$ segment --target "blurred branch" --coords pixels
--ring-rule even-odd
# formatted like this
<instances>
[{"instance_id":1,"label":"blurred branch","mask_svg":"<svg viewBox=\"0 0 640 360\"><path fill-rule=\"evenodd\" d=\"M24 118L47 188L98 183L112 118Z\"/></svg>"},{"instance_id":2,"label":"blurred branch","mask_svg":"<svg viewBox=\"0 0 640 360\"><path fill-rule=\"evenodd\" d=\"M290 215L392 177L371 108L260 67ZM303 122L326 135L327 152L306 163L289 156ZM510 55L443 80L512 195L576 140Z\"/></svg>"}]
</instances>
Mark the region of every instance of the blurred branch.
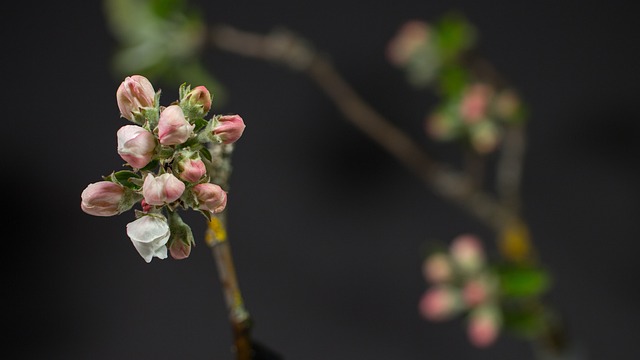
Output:
<instances>
[{"instance_id":1,"label":"blurred branch","mask_svg":"<svg viewBox=\"0 0 640 360\"><path fill-rule=\"evenodd\" d=\"M285 65L294 70L303 72L319 86L350 122L394 156L428 185L437 194L464 209L494 230L501 231L507 223L517 219L518 215L492 195L475 186L472 178L435 161L417 144L409 137L366 103L343 78L326 57L319 54L304 40L285 30L277 30L267 35L263 35L239 30L230 26L222 25L211 28L210 41L215 47L233 53ZM508 184L517 177L505 177L503 183ZM504 166L510 166L513 159L509 157ZM510 193L518 189L511 185Z\"/></svg>"}]
</instances>

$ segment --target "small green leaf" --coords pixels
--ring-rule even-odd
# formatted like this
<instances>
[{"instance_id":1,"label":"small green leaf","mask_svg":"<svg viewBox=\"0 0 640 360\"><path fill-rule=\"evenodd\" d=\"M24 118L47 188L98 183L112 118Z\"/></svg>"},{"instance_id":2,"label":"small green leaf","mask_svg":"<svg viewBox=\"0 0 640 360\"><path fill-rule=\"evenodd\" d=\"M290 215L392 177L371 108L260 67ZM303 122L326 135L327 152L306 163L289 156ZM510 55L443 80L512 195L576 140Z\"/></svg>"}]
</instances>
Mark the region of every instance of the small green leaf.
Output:
<instances>
[{"instance_id":1,"label":"small green leaf","mask_svg":"<svg viewBox=\"0 0 640 360\"><path fill-rule=\"evenodd\" d=\"M156 159L153 160L143 168L139 170L144 171L151 171L155 169L159 164L159 161Z\"/></svg>"},{"instance_id":2,"label":"small green leaf","mask_svg":"<svg viewBox=\"0 0 640 360\"><path fill-rule=\"evenodd\" d=\"M436 38L442 57L445 62L456 58L459 53L471 47L475 41L475 31L471 24L461 15L456 13L452 13L443 17L436 25Z\"/></svg>"},{"instance_id":3,"label":"small green leaf","mask_svg":"<svg viewBox=\"0 0 640 360\"><path fill-rule=\"evenodd\" d=\"M131 179L140 179L140 176L134 172L126 170L124 170L113 173L112 177L115 181L121 185L131 189L136 189L139 187Z\"/></svg>"},{"instance_id":4,"label":"small green leaf","mask_svg":"<svg viewBox=\"0 0 640 360\"><path fill-rule=\"evenodd\" d=\"M521 336L530 337L538 335L544 330L545 324L545 317L538 307L524 307L520 308L504 309L503 314L503 325L506 330Z\"/></svg>"},{"instance_id":5,"label":"small green leaf","mask_svg":"<svg viewBox=\"0 0 640 360\"><path fill-rule=\"evenodd\" d=\"M543 270L539 268L524 266L501 266L498 270L502 295L506 297L519 297L538 296L550 288L550 276Z\"/></svg>"}]
</instances>

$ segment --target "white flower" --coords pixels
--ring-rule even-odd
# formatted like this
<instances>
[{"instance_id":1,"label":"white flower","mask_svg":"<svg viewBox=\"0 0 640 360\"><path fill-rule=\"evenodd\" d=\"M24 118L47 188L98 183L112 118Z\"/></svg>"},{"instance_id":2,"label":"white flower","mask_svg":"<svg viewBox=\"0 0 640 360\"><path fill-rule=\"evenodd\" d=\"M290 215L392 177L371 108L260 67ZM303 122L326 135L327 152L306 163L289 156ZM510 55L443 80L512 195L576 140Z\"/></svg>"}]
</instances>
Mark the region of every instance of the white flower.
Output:
<instances>
[{"instance_id":1,"label":"white flower","mask_svg":"<svg viewBox=\"0 0 640 360\"><path fill-rule=\"evenodd\" d=\"M154 256L163 259L167 258L167 247L165 246L169 239L170 235L170 230L167 221L163 216L155 215L146 215L126 225L127 227L127 233L136 249L146 262L149 264Z\"/></svg>"}]
</instances>

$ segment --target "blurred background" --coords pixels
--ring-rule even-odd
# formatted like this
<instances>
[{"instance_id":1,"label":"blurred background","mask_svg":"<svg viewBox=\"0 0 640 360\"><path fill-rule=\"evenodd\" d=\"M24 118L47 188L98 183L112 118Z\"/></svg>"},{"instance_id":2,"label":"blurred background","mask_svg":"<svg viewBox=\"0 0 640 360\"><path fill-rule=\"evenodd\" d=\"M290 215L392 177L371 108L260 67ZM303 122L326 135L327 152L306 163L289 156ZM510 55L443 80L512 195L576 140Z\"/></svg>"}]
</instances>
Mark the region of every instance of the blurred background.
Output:
<instances>
[{"instance_id":1,"label":"blurred background","mask_svg":"<svg viewBox=\"0 0 640 360\"><path fill-rule=\"evenodd\" d=\"M235 1L193 1L211 25L220 22L263 34L281 24L303 36L331 57L334 65L368 102L435 154L446 158L447 152L426 142L421 127L431 94L411 88L385 57L385 46L401 24L410 19L434 20L449 10L460 10L478 28L481 52L514 84L531 108L523 180L524 212L542 261L555 277L549 299L567 318L571 334L590 359L637 359L640 334L639 245L640 217L640 125L637 108L637 20L630 1L593 2L577 6L555 2L397 0L392 2L323 1L301 2L275 0L267 2ZM484 238L492 252L491 231L436 195L394 159L343 119L331 102L306 77L276 65L209 49L202 58L225 88L225 103L213 105L213 113L240 113L248 126L234 153L228 212L230 241L245 302L254 319L254 338L289 360L398 359L534 359L527 342L503 335L494 346L479 351L468 343L462 320L433 324L420 318L416 305L426 286L421 274L422 246L429 238L446 241L463 232L473 232ZM2 322L10 349L19 359L232 359L230 329L213 258L203 239L206 221L199 214L187 215L197 243L189 259L144 262L126 236L125 225L134 219L132 211L112 218L93 217L79 210L82 189L123 165L116 151L116 130L126 122L119 115L114 93L123 78L115 77L109 63L117 44L107 26L101 1L71 2L18 2L2 11L4 102L4 149L2 186L7 192L3 222L5 248ZM164 105L177 98L177 84L160 84Z\"/></svg>"}]
</instances>

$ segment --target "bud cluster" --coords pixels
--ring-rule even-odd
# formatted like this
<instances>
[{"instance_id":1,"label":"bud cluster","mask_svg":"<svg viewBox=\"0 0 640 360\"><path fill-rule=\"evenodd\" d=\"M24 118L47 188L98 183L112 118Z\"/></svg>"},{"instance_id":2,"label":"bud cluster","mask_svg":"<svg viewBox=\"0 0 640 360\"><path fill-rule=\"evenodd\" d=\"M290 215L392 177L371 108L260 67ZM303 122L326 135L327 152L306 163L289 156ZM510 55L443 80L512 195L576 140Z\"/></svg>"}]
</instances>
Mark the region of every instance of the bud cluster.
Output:
<instances>
[{"instance_id":1,"label":"bud cluster","mask_svg":"<svg viewBox=\"0 0 640 360\"><path fill-rule=\"evenodd\" d=\"M387 57L391 64L403 70L409 83L417 87L431 87L442 98L435 111L431 111L425 116L424 125L427 136L437 141L458 141L471 150L482 155L490 154L497 149L503 140L506 127L521 124L526 116L524 107L515 91L509 88L495 75L495 71L484 64L484 60L476 60L472 51L476 41L476 32L473 26L460 15L450 14L434 24L419 20L410 20L402 25L387 44Z\"/></svg>"},{"instance_id":2,"label":"bud cluster","mask_svg":"<svg viewBox=\"0 0 640 360\"><path fill-rule=\"evenodd\" d=\"M428 255L423 263L423 274L427 282L432 285L424 292L419 303L419 310L422 316L429 320L436 321L443 321L464 313L468 314L467 332L470 340L475 346L485 347L493 343L497 338L502 322L502 316L499 304L499 279L490 269L487 263L482 245L476 235L464 234L455 238L447 251L438 250Z\"/></svg>"},{"instance_id":3,"label":"bud cluster","mask_svg":"<svg viewBox=\"0 0 640 360\"><path fill-rule=\"evenodd\" d=\"M88 185L81 194L81 208L85 213L96 216L114 216L129 210L136 204L140 204L141 210L135 210L136 220L127 225L127 233L134 246L146 262L150 262L154 256L164 260L169 252L174 259L183 259L189 256L194 240L190 227L184 223L177 212L179 208L197 210L208 218L223 211L227 202L227 193L220 185L210 182L216 177L212 156L208 149L207 144L231 145L240 138L245 128L244 120L238 115L213 115L209 120L205 119L212 106L212 96L206 87L198 86L192 89L187 83L180 86L178 100L166 107L160 105L160 91L156 92L148 79L140 75L133 75L125 78L115 93L121 117L131 122L117 130L117 151L128 169L113 172L102 180Z\"/></svg>"}]
</instances>

